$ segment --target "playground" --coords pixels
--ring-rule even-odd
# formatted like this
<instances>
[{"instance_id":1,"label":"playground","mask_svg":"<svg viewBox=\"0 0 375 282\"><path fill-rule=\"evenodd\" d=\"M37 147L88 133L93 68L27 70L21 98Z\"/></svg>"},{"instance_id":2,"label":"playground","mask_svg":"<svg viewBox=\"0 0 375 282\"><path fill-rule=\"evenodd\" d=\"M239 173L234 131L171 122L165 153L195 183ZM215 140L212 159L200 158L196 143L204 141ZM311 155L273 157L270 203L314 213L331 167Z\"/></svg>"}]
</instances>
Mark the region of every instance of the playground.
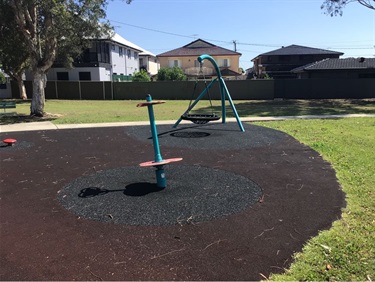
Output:
<instances>
[{"instance_id":1,"label":"playground","mask_svg":"<svg viewBox=\"0 0 375 282\"><path fill-rule=\"evenodd\" d=\"M304 243L320 231L331 227L332 222L340 217L345 201L333 169L318 153L283 132L255 125L242 123L230 98L229 92L218 75L218 81L235 114L237 123L225 122L225 112L222 110L222 122L216 122L216 115L190 115L194 102L175 124L156 125L152 107L162 102L152 101L151 95L139 106L148 108L151 125L76 129L26 131L1 134L1 140L8 140L0 147L1 163L1 262L0 279L5 280L264 280L272 273L282 273L292 262L293 253L301 250ZM192 124L180 123L182 119L192 120Z\"/></svg>"},{"instance_id":2,"label":"playground","mask_svg":"<svg viewBox=\"0 0 375 282\"><path fill-rule=\"evenodd\" d=\"M1 203L2 244L1 249L1 280L258 280L272 273L281 273L291 262L293 252L301 250L303 244L320 230L329 228L332 222L340 217L340 211L344 204L344 197L331 166L315 152L284 133L254 125L244 124L245 132L241 132L235 123L210 123L206 125L181 125L174 130L171 125L158 126L160 149L164 158L182 157L182 161L166 166L167 188L157 189L154 168L141 168L138 164L153 158L153 148L149 126L75 129L7 133L1 134L2 139L9 137L17 139L16 145L1 147L2 170Z\"/></svg>"}]
</instances>

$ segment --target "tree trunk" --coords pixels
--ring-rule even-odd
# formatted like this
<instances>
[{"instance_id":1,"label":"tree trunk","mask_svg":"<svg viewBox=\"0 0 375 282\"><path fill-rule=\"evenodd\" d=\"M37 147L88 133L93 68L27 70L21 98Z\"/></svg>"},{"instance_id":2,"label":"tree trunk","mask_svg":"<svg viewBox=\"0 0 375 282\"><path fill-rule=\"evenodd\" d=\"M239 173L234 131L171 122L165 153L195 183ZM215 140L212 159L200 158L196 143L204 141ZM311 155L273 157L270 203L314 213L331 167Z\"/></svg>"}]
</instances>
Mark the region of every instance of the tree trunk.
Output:
<instances>
[{"instance_id":1,"label":"tree trunk","mask_svg":"<svg viewBox=\"0 0 375 282\"><path fill-rule=\"evenodd\" d=\"M24 100L28 99L27 98L27 95L26 90L22 77L18 77L18 75L16 78L19 90L20 98Z\"/></svg>"},{"instance_id":2,"label":"tree trunk","mask_svg":"<svg viewBox=\"0 0 375 282\"><path fill-rule=\"evenodd\" d=\"M43 117L45 113L44 114L45 96L45 92L44 90L46 83L45 73L38 69L33 71L33 95L30 108L30 115L34 115L39 117Z\"/></svg>"}]
</instances>

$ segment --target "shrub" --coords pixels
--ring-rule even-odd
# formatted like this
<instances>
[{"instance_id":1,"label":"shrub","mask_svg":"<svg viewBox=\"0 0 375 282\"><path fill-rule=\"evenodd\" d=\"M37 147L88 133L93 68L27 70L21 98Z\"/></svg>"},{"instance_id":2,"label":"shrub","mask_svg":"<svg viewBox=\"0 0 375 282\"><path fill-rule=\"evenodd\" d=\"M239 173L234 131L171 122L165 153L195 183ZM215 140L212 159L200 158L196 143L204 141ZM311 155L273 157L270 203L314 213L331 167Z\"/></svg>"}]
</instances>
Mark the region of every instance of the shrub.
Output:
<instances>
[{"instance_id":1,"label":"shrub","mask_svg":"<svg viewBox=\"0 0 375 282\"><path fill-rule=\"evenodd\" d=\"M143 70L143 69L138 72L134 73L133 78L132 76L132 81L135 82L149 82L151 80L149 75L146 70L145 72L145 70Z\"/></svg>"},{"instance_id":2,"label":"shrub","mask_svg":"<svg viewBox=\"0 0 375 282\"><path fill-rule=\"evenodd\" d=\"M186 76L181 68L177 67L170 68L164 67L159 70L157 75L157 79L161 81L177 81L186 80Z\"/></svg>"}]
</instances>

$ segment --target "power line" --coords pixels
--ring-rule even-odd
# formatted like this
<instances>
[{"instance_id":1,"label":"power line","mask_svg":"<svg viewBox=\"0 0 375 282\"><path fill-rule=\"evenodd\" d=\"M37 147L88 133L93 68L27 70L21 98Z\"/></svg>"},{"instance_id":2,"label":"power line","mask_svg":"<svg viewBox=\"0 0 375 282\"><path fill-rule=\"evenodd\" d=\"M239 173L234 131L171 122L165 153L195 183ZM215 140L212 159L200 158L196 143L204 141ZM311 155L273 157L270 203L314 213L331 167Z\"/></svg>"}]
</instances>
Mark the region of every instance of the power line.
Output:
<instances>
[{"instance_id":1,"label":"power line","mask_svg":"<svg viewBox=\"0 0 375 282\"><path fill-rule=\"evenodd\" d=\"M133 27L150 31L166 34L176 36L190 38L195 38L192 36L188 36L174 33L162 31L154 29L148 28L143 27L131 24L126 23L113 20L108 20L111 22L112 22L116 23Z\"/></svg>"},{"instance_id":2,"label":"power line","mask_svg":"<svg viewBox=\"0 0 375 282\"><path fill-rule=\"evenodd\" d=\"M115 23L133 27L149 31L161 33L170 35L182 37L187 38L196 39L196 36L189 35L185 35L174 33L164 31L148 28L135 25L117 21L108 19L110 20L108 21ZM262 44L258 44L254 43L255 44L249 43L238 43L236 44L243 45L259 46L264 47L281 47L281 45ZM226 41L214 39L202 38L204 40L212 42L216 42L223 43L227 45L235 43L232 41Z\"/></svg>"},{"instance_id":3,"label":"power line","mask_svg":"<svg viewBox=\"0 0 375 282\"><path fill-rule=\"evenodd\" d=\"M234 49L237 50L237 45L251 46L262 47L280 48L284 45L282 44L268 44L262 43L264 44L256 43L243 43L236 41L238 40L226 41L214 39L202 38L204 40L212 42L218 42L223 44L228 45L234 44ZM131 24L113 20L108 19L110 20L108 21L115 23L145 30L164 34L181 37L193 39L196 39L196 36L192 35L186 35L169 32L159 30L150 28L143 27L136 25ZM363 50L373 49L374 47L373 45L366 47L362 44L361 47L325 47L325 49L333 49L354 50L358 50L362 49ZM362 41L357 41L360 42ZM242 50L245 51L247 50Z\"/></svg>"}]
</instances>

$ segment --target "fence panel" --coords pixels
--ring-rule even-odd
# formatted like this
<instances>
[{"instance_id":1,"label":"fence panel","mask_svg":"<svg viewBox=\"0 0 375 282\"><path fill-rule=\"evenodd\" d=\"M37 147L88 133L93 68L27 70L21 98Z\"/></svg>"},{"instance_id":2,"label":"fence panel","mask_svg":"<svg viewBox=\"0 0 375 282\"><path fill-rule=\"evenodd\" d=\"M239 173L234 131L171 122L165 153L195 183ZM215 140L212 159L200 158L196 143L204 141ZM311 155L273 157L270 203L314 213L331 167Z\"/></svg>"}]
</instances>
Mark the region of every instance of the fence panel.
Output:
<instances>
[{"instance_id":1,"label":"fence panel","mask_svg":"<svg viewBox=\"0 0 375 282\"><path fill-rule=\"evenodd\" d=\"M229 92L233 100L264 100L277 98L292 99L338 99L375 98L375 78L362 78L360 79L290 79L268 80L237 80L225 81ZM48 81L47 86L45 90L47 99L59 99L116 100L143 100L147 94L151 94L154 99L177 100L187 100L196 99L209 82L199 81L197 84L193 81L169 81L147 82L101 82L87 81L83 82L75 81ZM218 81L210 88L209 92L210 96L206 95L205 99L211 98L213 100L220 99L220 89ZM19 98L18 88L16 83L13 80L11 84L13 98ZM32 97L32 81L24 81L28 97Z\"/></svg>"},{"instance_id":2,"label":"fence panel","mask_svg":"<svg viewBox=\"0 0 375 282\"><path fill-rule=\"evenodd\" d=\"M105 96L105 91L104 82L96 81L81 81L80 83L81 99L84 100L104 100Z\"/></svg>"}]
</instances>

